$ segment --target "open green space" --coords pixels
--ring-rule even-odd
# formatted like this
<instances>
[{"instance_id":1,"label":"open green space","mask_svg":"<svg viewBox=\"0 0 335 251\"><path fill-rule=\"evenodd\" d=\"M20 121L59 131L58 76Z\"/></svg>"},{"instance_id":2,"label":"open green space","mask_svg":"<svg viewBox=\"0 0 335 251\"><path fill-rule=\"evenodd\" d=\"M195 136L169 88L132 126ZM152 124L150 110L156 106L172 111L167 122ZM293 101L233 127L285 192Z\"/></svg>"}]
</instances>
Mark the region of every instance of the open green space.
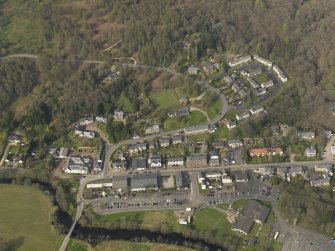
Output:
<instances>
[{"instance_id":1,"label":"open green space","mask_svg":"<svg viewBox=\"0 0 335 251\"><path fill-rule=\"evenodd\" d=\"M221 101L219 97L217 97L214 102L213 104L208 107L207 112L209 118L212 119L219 115L219 114L221 111Z\"/></svg>"},{"instance_id":2,"label":"open green space","mask_svg":"<svg viewBox=\"0 0 335 251\"><path fill-rule=\"evenodd\" d=\"M89 250L89 245L81 241L77 240L70 239L70 243L69 241L66 251L85 251Z\"/></svg>"},{"instance_id":3,"label":"open green space","mask_svg":"<svg viewBox=\"0 0 335 251\"><path fill-rule=\"evenodd\" d=\"M175 91L171 89L168 89L157 92L151 94L153 95L149 96L156 102L160 109L167 109L171 108L176 107L178 106L179 102L176 95Z\"/></svg>"},{"instance_id":4,"label":"open green space","mask_svg":"<svg viewBox=\"0 0 335 251\"><path fill-rule=\"evenodd\" d=\"M120 222L125 221L138 222L136 223L142 224L145 214L145 212L125 212L123 213L122 213L106 215L101 216L97 215L97 220L101 222L120 221Z\"/></svg>"},{"instance_id":5,"label":"open green space","mask_svg":"<svg viewBox=\"0 0 335 251\"><path fill-rule=\"evenodd\" d=\"M270 79L268 74L269 73L265 72L259 75L254 78L257 82L259 85L260 85L265 82L269 80Z\"/></svg>"},{"instance_id":6,"label":"open green space","mask_svg":"<svg viewBox=\"0 0 335 251\"><path fill-rule=\"evenodd\" d=\"M222 236L230 231L231 227L231 225L227 219L225 214L217 209L211 208L206 208L197 212L195 216L194 217L193 226L198 229L207 231L206 230L210 231L215 229L217 237L218 236Z\"/></svg>"},{"instance_id":7,"label":"open green space","mask_svg":"<svg viewBox=\"0 0 335 251\"><path fill-rule=\"evenodd\" d=\"M13 245L17 247L21 250L33 251L40 250L58 250L63 238L51 224L51 216L53 208L50 198L41 191L36 188L26 186L8 185L0 185L0 199L1 203L0 210L0 232L1 246L3 246L10 242L17 244Z\"/></svg>"},{"instance_id":8,"label":"open green space","mask_svg":"<svg viewBox=\"0 0 335 251\"><path fill-rule=\"evenodd\" d=\"M203 123L205 123L207 120L204 114L199 111L192 111L190 115L189 116L181 117L170 117L165 120L164 125L164 130L168 131L181 128L197 125Z\"/></svg>"}]
</instances>

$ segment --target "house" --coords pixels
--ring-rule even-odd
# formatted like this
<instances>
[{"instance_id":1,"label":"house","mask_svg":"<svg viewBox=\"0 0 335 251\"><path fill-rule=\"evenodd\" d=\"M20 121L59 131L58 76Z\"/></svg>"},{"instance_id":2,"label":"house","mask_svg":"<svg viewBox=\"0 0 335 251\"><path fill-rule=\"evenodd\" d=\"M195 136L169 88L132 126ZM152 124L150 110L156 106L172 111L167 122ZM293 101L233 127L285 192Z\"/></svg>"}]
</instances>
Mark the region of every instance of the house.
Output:
<instances>
[{"instance_id":1,"label":"house","mask_svg":"<svg viewBox=\"0 0 335 251\"><path fill-rule=\"evenodd\" d=\"M280 127L277 125L273 125L275 126L271 126L271 129L272 135L279 135L280 131Z\"/></svg>"},{"instance_id":2,"label":"house","mask_svg":"<svg viewBox=\"0 0 335 251\"><path fill-rule=\"evenodd\" d=\"M298 132L298 138L301 140L311 140L315 138L315 132L309 131L304 131L306 132L300 131L302 132Z\"/></svg>"},{"instance_id":3,"label":"house","mask_svg":"<svg viewBox=\"0 0 335 251\"><path fill-rule=\"evenodd\" d=\"M277 172L276 172L278 176L282 178L282 179L286 179L286 175L288 171L287 168L288 167L277 167Z\"/></svg>"},{"instance_id":4,"label":"house","mask_svg":"<svg viewBox=\"0 0 335 251\"><path fill-rule=\"evenodd\" d=\"M237 125L235 121L228 121L226 124L227 128L230 130L236 127Z\"/></svg>"},{"instance_id":5,"label":"house","mask_svg":"<svg viewBox=\"0 0 335 251\"><path fill-rule=\"evenodd\" d=\"M23 137L19 135L12 134L12 136L11 134L8 138L8 142L10 143L17 144L22 144L23 142Z\"/></svg>"},{"instance_id":6,"label":"house","mask_svg":"<svg viewBox=\"0 0 335 251\"><path fill-rule=\"evenodd\" d=\"M207 165L207 156L205 155L191 155L187 157L186 165L189 167L202 167Z\"/></svg>"},{"instance_id":7,"label":"house","mask_svg":"<svg viewBox=\"0 0 335 251\"><path fill-rule=\"evenodd\" d=\"M335 146L331 146L331 153L334 160L335 158Z\"/></svg>"},{"instance_id":8,"label":"house","mask_svg":"<svg viewBox=\"0 0 335 251\"><path fill-rule=\"evenodd\" d=\"M221 149L225 147L225 142L223 141L217 141L213 142L213 147L216 149Z\"/></svg>"},{"instance_id":9,"label":"house","mask_svg":"<svg viewBox=\"0 0 335 251\"><path fill-rule=\"evenodd\" d=\"M222 173L221 171L217 171L215 172L206 172L205 176L207 179L220 180L221 176L222 178Z\"/></svg>"},{"instance_id":10,"label":"house","mask_svg":"<svg viewBox=\"0 0 335 251\"><path fill-rule=\"evenodd\" d=\"M77 124L84 126L94 123L94 118L92 117L84 117L80 119L79 120Z\"/></svg>"},{"instance_id":11,"label":"house","mask_svg":"<svg viewBox=\"0 0 335 251\"><path fill-rule=\"evenodd\" d=\"M158 168L162 167L162 159L160 155L155 155L151 153L150 152L148 160L148 164L150 168Z\"/></svg>"},{"instance_id":12,"label":"house","mask_svg":"<svg viewBox=\"0 0 335 251\"><path fill-rule=\"evenodd\" d=\"M157 146L157 142L155 140L152 140L148 141L148 147L149 149L153 149Z\"/></svg>"},{"instance_id":13,"label":"house","mask_svg":"<svg viewBox=\"0 0 335 251\"><path fill-rule=\"evenodd\" d=\"M187 172L178 172L175 174L176 182L176 188L177 190L188 189L190 186L190 181L189 176Z\"/></svg>"},{"instance_id":14,"label":"house","mask_svg":"<svg viewBox=\"0 0 335 251\"><path fill-rule=\"evenodd\" d=\"M197 75L200 70L199 68L194 66L190 66L187 70L188 74L193 75Z\"/></svg>"},{"instance_id":15,"label":"house","mask_svg":"<svg viewBox=\"0 0 335 251\"><path fill-rule=\"evenodd\" d=\"M135 132L132 137L134 139L139 139L139 135Z\"/></svg>"},{"instance_id":16,"label":"house","mask_svg":"<svg viewBox=\"0 0 335 251\"><path fill-rule=\"evenodd\" d=\"M217 130L217 126L215 124L212 124L208 125L208 131L209 133L213 133Z\"/></svg>"},{"instance_id":17,"label":"house","mask_svg":"<svg viewBox=\"0 0 335 251\"><path fill-rule=\"evenodd\" d=\"M288 79L285 75L283 71L276 65L273 65L273 69L279 78L282 82L287 82L288 80Z\"/></svg>"},{"instance_id":18,"label":"house","mask_svg":"<svg viewBox=\"0 0 335 251\"><path fill-rule=\"evenodd\" d=\"M232 86L232 90L236 93L240 91L241 88L240 87L237 83L234 83Z\"/></svg>"},{"instance_id":19,"label":"house","mask_svg":"<svg viewBox=\"0 0 335 251\"><path fill-rule=\"evenodd\" d=\"M136 158L132 160L131 165L132 166L130 166L132 170L146 170L147 166L147 162L146 159L142 158Z\"/></svg>"},{"instance_id":20,"label":"house","mask_svg":"<svg viewBox=\"0 0 335 251\"><path fill-rule=\"evenodd\" d=\"M266 220L271 210L257 201L253 200L249 200L246 206L243 207L242 213L238 220L233 227L232 230L240 233L244 235L247 235L250 231L252 227L255 222L261 224L265 223Z\"/></svg>"},{"instance_id":21,"label":"house","mask_svg":"<svg viewBox=\"0 0 335 251\"><path fill-rule=\"evenodd\" d=\"M59 153L57 157L58 158L63 159L68 157L69 153L69 148L61 147L59 151Z\"/></svg>"},{"instance_id":22,"label":"house","mask_svg":"<svg viewBox=\"0 0 335 251\"><path fill-rule=\"evenodd\" d=\"M123 120L124 118L124 112L120 110L116 110L115 112L114 110L113 119L116 120Z\"/></svg>"},{"instance_id":23,"label":"house","mask_svg":"<svg viewBox=\"0 0 335 251\"><path fill-rule=\"evenodd\" d=\"M243 145L241 140L237 139L231 139L233 140L228 140L228 146L233 149L236 148L237 148Z\"/></svg>"},{"instance_id":24,"label":"house","mask_svg":"<svg viewBox=\"0 0 335 251\"><path fill-rule=\"evenodd\" d=\"M161 147L168 147L170 144L170 138L160 138L159 141Z\"/></svg>"},{"instance_id":25,"label":"house","mask_svg":"<svg viewBox=\"0 0 335 251\"><path fill-rule=\"evenodd\" d=\"M250 115L248 111L241 113L236 115L236 119L239 121L240 121L249 117Z\"/></svg>"},{"instance_id":26,"label":"house","mask_svg":"<svg viewBox=\"0 0 335 251\"><path fill-rule=\"evenodd\" d=\"M269 80L261 84L261 87L266 89L272 87L274 84L272 80Z\"/></svg>"},{"instance_id":27,"label":"house","mask_svg":"<svg viewBox=\"0 0 335 251\"><path fill-rule=\"evenodd\" d=\"M266 59L257 55L255 55L253 56L254 60L255 60L259 62L270 69L272 66L272 61Z\"/></svg>"},{"instance_id":28,"label":"house","mask_svg":"<svg viewBox=\"0 0 335 251\"><path fill-rule=\"evenodd\" d=\"M291 166L288 172L288 176L295 177L298 175L302 175L300 176L304 175L304 172L302 166Z\"/></svg>"},{"instance_id":29,"label":"house","mask_svg":"<svg viewBox=\"0 0 335 251\"><path fill-rule=\"evenodd\" d=\"M134 175L131 179L131 191L135 192L136 191L156 190L158 190L158 177L157 173L141 173Z\"/></svg>"},{"instance_id":30,"label":"house","mask_svg":"<svg viewBox=\"0 0 335 251\"><path fill-rule=\"evenodd\" d=\"M216 71L216 67L212 64L207 64L203 66L202 69L205 73L207 75L208 75L215 72Z\"/></svg>"},{"instance_id":31,"label":"house","mask_svg":"<svg viewBox=\"0 0 335 251\"><path fill-rule=\"evenodd\" d=\"M220 158L218 152L219 151L214 150L209 153L210 158L209 163L210 166L219 166L220 164Z\"/></svg>"},{"instance_id":32,"label":"house","mask_svg":"<svg viewBox=\"0 0 335 251\"><path fill-rule=\"evenodd\" d=\"M332 165L328 164L318 164L320 165L315 165L314 168L315 172L331 173L332 171Z\"/></svg>"},{"instance_id":33,"label":"house","mask_svg":"<svg viewBox=\"0 0 335 251\"><path fill-rule=\"evenodd\" d=\"M250 157L268 156L283 155L283 151L282 148L276 147L274 148L254 148L249 150L249 153Z\"/></svg>"},{"instance_id":34,"label":"house","mask_svg":"<svg viewBox=\"0 0 335 251\"><path fill-rule=\"evenodd\" d=\"M230 67L234 67L244 63L246 63L251 60L251 56L249 55L245 56L235 58L228 62L228 63Z\"/></svg>"},{"instance_id":35,"label":"house","mask_svg":"<svg viewBox=\"0 0 335 251\"><path fill-rule=\"evenodd\" d=\"M92 160L90 157L78 156L73 156L68 158L66 164L64 168L64 172L68 174L88 174L90 170L92 167Z\"/></svg>"},{"instance_id":36,"label":"house","mask_svg":"<svg viewBox=\"0 0 335 251\"><path fill-rule=\"evenodd\" d=\"M265 88L262 87L260 88L256 91L257 95L257 96L261 96L265 94L267 93L265 92L267 92Z\"/></svg>"},{"instance_id":37,"label":"house","mask_svg":"<svg viewBox=\"0 0 335 251\"><path fill-rule=\"evenodd\" d=\"M190 127L184 129L186 135L193 135L197 134L208 133L209 131L208 126L206 125L202 125L198 126Z\"/></svg>"},{"instance_id":38,"label":"house","mask_svg":"<svg viewBox=\"0 0 335 251\"><path fill-rule=\"evenodd\" d=\"M145 134L151 134L160 133L161 130L160 129L159 125L153 125L153 126L148 128L145 130Z\"/></svg>"},{"instance_id":39,"label":"house","mask_svg":"<svg viewBox=\"0 0 335 251\"><path fill-rule=\"evenodd\" d=\"M116 171L126 171L127 169L127 167L126 162L121 160L122 161L113 161L111 165L112 168Z\"/></svg>"},{"instance_id":40,"label":"house","mask_svg":"<svg viewBox=\"0 0 335 251\"><path fill-rule=\"evenodd\" d=\"M327 139L330 139L333 135L332 131L330 130L324 130L324 132L326 136Z\"/></svg>"},{"instance_id":41,"label":"house","mask_svg":"<svg viewBox=\"0 0 335 251\"><path fill-rule=\"evenodd\" d=\"M317 153L316 149L314 145L313 144L310 148L306 148L305 152L305 156L308 157L315 157Z\"/></svg>"},{"instance_id":42,"label":"house","mask_svg":"<svg viewBox=\"0 0 335 251\"><path fill-rule=\"evenodd\" d=\"M179 103L184 105L188 103L188 98L187 97L183 97L179 99Z\"/></svg>"},{"instance_id":43,"label":"house","mask_svg":"<svg viewBox=\"0 0 335 251\"><path fill-rule=\"evenodd\" d=\"M260 113L264 111L264 107L260 106L252 108L250 110L251 115L255 115Z\"/></svg>"},{"instance_id":44,"label":"house","mask_svg":"<svg viewBox=\"0 0 335 251\"><path fill-rule=\"evenodd\" d=\"M178 110L173 112L169 112L168 115L170 117L177 117L188 116L190 114L190 110L189 107L184 107Z\"/></svg>"},{"instance_id":45,"label":"house","mask_svg":"<svg viewBox=\"0 0 335 251\"><path fill-rule=\"evenodd\" d=\"M310 182L311 186L318 187L329 186L330 184L330 177L327 175L323 175L322 177L318 178L312 178Z\"/></svg>"},{"instance_id":46,"label":"house","mask_svg":"<svg viewBox=\"0 0 335 251\"><path fill-rule=\"evenodd\" d=\"M246 79L254 89L256 89L260 86L250 77L246 77Z\"/></svg>"},{"instance_id":47,"label":"house","mask_svg":"<svg viewBox=\"0 0 335 251\"><path fill-rule=\"evenodd\" d=\"M229 176L222 176L221 180L222 184L232 184L232 182L233 182L231 177Z\"/></svg>"},{"instance_id":48,"label":"house","mask_svg":"<svg viewBox=\"0 0 335 251\"><path fill-rule=\"evenodd\" d=\"M248 182L248 176L246 172L241 171L237 171L234 173L235 177L235 181L238 182Z\"/></svg>"},{"instance_id":49,"label":"house","mask_svg":"<svg viewBox=\"0 0 335 251\"><path fill-rule=\"evenodd\" d=\"M267 166L265 167L259 167L258 172L262 175L270 175L270 176L275 174L275 168L271 166Z\"/></svg>"},{"instance_id":50,"label":"house","mask_svg":"<svg viewBox=\"0 0 335 251\"><path fill-rule=\"evenodd\" d=\"M96 117L95 120L97 123L101 123L106 124L107 122L107 118L105 117Z\"/></svg>"},{"instance_id":51,"label":"house","mask_svg":"<svg viewBox=\"0 0 335 251\"><path fill-rule=\"evenodd\" d=\"M172 142L173 145L181 144L183 141L183 136L181 135L173 135L171 136Z\"/></svg>"},{"instance_id":52,"label":"house","mask_svg":"<svg viewBox=\"0 0 335 251\"><path fill-rule=\"evenodd\" d=\"M82 138L91 139L92 139L96 137L96 133L93 131L86 130L82 130L82 127L78 126L77 126L75 130L75 134L80 137Z\"/></svg>"},{"instance_id":53,"label":"house","mask_svg":"<svg viewBox=\"0 0 335 251\"><path fill-rule=\"evenodd\" d=\"M167 166L171 167L174 166L184 166L184 158L182 157L169 157L171 158L167 158Z\"/></svg>"}]
</instances>

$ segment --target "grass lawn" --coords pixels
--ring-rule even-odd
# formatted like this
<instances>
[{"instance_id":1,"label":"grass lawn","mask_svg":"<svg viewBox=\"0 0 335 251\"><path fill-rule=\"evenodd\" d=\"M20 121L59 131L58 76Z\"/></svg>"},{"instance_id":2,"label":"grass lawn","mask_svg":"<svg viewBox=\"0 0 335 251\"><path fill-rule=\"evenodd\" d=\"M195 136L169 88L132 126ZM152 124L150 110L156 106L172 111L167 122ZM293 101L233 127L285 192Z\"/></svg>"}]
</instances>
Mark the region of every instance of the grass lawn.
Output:
<instances>
[{"instance_id":1,"label":"grass lawn","mask_svg":"<svg viewBox=\"0 0 335 251\"><path fill-rule=\"evenodd\" d=\"M151 94L153 95L150 96L158 105L160 109L167 109L171 108L176 107L178 106L179 102L176 95L175 91L172 89L168 89L157 92Z\"/></svg>"},{"instance_id":2,"label":"grass lawn","mask_svg":"<svg viewBox=\"0 0 335 251\"><path fill-rule=\"evenodd\" d=\"M204 123L207 121L207 120L204 114L198 111L192 111L190 115L185 117L178 117L180 118L175 117L167 118L164 123L164 130L167 131L182 128L199 124Z\"/></svg>"},{"instance_id":3,"label":"grass lawn","mask_svg":"<svg viewBox=\"0 0 335 251\"><path fill-rule=\"evenodd\" d=\"M71 239L67 247L66 251L88 251L89 249L89 248L88 244L85 243L81 241L77 240L75 240Z\"/></svg>"},{"instance_id":4,"label":"grass lawn","mask_svg":"<svg viewBox=\"0 0 335 251\"><path fill-rule=\"evenodd\" d=\"M215 139L217 140L229 138L230 134L230 132L228 128L226 126L220 125L218 128L212 135L214 135Z\"/></svg>"},{"instance_id":5,"label":"grass lawn","mask_svg":"<svg viewBox=\"0 0 335 251\"><path fill-rule=\"evenodd\" d=\"M248 200L239 200L232 203L232 207L235 211L236 210L240 208L242 208L247 204Z\"/></svg>"},{"instance_id":6,"label":"grass lawn","mask_svg":"<svg viewBox=\"0 0 335 251\"><path fill-rule=\"evenodd\" d=\"M215 229L216 231L216 236L218 237L228 233L229 231L230 233L231 225L227 219L226 220L226 215L218 210L213 208L206 208L197 212L195 216L194 217L193 225L196 229L203 230L208 230L210 231Z\"/></svg>"},{"instance_id":7,"label":"grass lawn","mask_svg":"<svg viewBox=\"0 0 335 251\"><path fill-rule=\"evenodd\" d=\"M22 244L20 250L34 251L37 250L58 250L63 240L63 236L56 231L51 224L51 216L53 209L51 199L41 191L35 188L26 186L6 185L0 185L0 199L1 203L0 210L0 239L2 239L2 245L7 242L17 240L19 246L19 238L21 238Z\"/></svg>"},{"instance_id":8,"label":"grass lawn","mask_svg":"<svg viewBox=\"0 0 335 251\"><path fill-rule=\"evenodd\" d=\"M128 221L135 222L142 224L145 214L145 212L125 212L123 213L122 213L106 215L101 216L97 215L97 220L101 222L117 221L126 222L130 222Z\"/></svg>"},{"instance_id":9,"label":"grass lawn","mask_svg":"<svg viewBox=\"0 0 335 251\"><path fill-rule=\"evenodd\" d=\"M260 85L265 82L269 80L270 79L268 73L266 72L263 73L255 77L256 82Z\"/></svg>"},{"instance_id":10,"label":"grass lawn","mask_svg":"<svg viewBox=\"0 0 335 251\"><path fill-rule=\"evenodd\" d=\"M157 243L141 243L125 241L106 241L100 243L96 246L95 246L93 250L96 251L149 251L183 251L181 250L189 251L194 249L191 249L174 245L163 244Z\"/></svg>"},{"instance_id":11,"label":"grass lawn","mask_svg":"<svg viewBox=\"0 0 335 251\"><path fill-rule=\"evenodd\" d=\"M214 103L208 108L206 112L207 112L209 118L212 119L216 117L221 111L221 102L219 97L217 97Z\"/></svg>"}]
</instances>

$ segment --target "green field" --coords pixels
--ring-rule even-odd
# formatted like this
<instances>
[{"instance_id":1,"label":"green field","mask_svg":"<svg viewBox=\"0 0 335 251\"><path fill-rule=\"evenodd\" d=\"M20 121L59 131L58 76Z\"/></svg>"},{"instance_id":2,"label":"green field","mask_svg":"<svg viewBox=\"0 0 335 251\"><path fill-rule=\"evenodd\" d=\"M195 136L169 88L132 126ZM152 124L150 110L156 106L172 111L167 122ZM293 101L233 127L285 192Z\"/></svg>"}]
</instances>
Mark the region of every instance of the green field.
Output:
<instances>
[{"instance_id":1,"label":"green field","mask_svg":"<svg viewBox=\"0 0 335 251\"><path fill-rule=\"evenodd\" d=\"M0 246L4 246L7 244L11 243L13 247L20 247L17 249L30 251L43 250L57 250L61 244L63 239L62 235L55 230L51 224L51 214L53 210L51 201L49 197L39 190L35 188L26 186L6 185L0 185L0 199L1 203L0 210ZM10 249L3 249L6 250L17 250L14 248Z\"/></svg>"},{"instance_id":2,"label":"green field","mask_svg":"<svg viewBox=\"0 0 335 251\"><path fill-rule=\"evenodd\" d=\"M260 85L265 82L269 80L270 79L268 73L264 72L266 73L263 73L255 77L255 79L259 85Z\"/></svg>"},{"instance_id":3,"label":"green field","mask_svg":"<svg viewBox=\"0 0 335 251\"><path fill-rule=\"evenodd\" d=\"M207 112L209 118L212 119L219 115L219 114L221 111L221 101L219 97L217 97L214 103L208 108L206 112Z\"/></svg>"},{"instance_id":4,"label":"green field","mask_svg":"<svg viewBox=\"0 0 335 251\"><path fill-rule=\"evenodd\" d=\"M127 221L136 222L140 224L142 224L145 214L145 212L123 212L125 213L121 213L108 215L98 216L97 214L97 220L101 222L120 221L120 222Z\"/></svg>"},{"instance_id":5,"label":"green field","mask_svg":"<svg viewBox=\"0 0 335 251\"><path fill-rule=\"evenodd\" d=\"M167 118L164 123L164 130L168 131L172 130L200 124L205 123L207 120L204 114L198 111L192 111L190 115L185 117L178 117L180 118L175 117Z\"/></svg>"},{"instance_id":6,"label":"green field","mask_svg":"<svg viewBox=\"0 0 335 251\"><path fill-rule=\"evenodd\" d=\"M171 108L176 107L178 106L179 102L176 95L175 91L171 89L168 89L153 93L150 97L156 102L160 109L167 109Z\"/></svg>"},{"instance_id":7,"label":"green field","mask_svg":"<svg viewBox=\"0 0 335 251\"><path fill-rule=\"evenodd\" d=\"M229 232L230 232L231 226L231 225L227 219L226 220L226 215L218 210L213 208L206 208L197 212L195 216L194 217L193 225L196 229L203 230L207 231L206 230L210 231L215 229L216 231L216 236L220 237Z\"/></svg>"}]
</instances>

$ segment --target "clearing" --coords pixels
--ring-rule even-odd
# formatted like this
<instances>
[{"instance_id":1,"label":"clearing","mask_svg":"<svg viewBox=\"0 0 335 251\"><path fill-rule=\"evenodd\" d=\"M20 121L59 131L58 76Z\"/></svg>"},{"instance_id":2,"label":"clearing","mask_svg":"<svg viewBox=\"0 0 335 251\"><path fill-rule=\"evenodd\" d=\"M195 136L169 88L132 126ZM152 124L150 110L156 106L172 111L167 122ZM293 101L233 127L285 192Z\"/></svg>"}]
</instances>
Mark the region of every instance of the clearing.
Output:
<instances>
[{"instance_id":1,"label":"clearing","mask_svg":"<svg viewBox=\"0 0 335 251\"><path fill-rule=\"evenodd\" d=\"M41 191L36 188L27 186L7 185L0 185L0 199L1 203L0 212L0 238L2 241L1 246L8 242L15 243L14 245L22 250L32 251L39 250L57 250L62 243L63 237L51 224L51 215L53 210L53 206L50 198Z\"/></svg>"},{"instance_id":2,"label":"clearing","mask_svg":"<svg viewBox=\"0 0 335 251\"><path fill-rule=\"evenodd\" d=\"M175 117L167 118L164 123L164 130L167 131L173 130L186 127L192 126L204 123L208 120L207 119L206 117L202 112L198 111L192 111L190 115L189 116L181 117Z\"/></svg>"},{"instance_id":3,"label":"clearing","mask_svg":"<svg viewBox=\"0 0 335 251\"><path fill-rule=\"evenodd\" d=\"M167 89L158 92L154 92L151 96L151 97L158 105L160 109L167 109L175 107L178 107L179 102L176 95L175 91L171 89Z\"/></svg>"}]
</instances>

